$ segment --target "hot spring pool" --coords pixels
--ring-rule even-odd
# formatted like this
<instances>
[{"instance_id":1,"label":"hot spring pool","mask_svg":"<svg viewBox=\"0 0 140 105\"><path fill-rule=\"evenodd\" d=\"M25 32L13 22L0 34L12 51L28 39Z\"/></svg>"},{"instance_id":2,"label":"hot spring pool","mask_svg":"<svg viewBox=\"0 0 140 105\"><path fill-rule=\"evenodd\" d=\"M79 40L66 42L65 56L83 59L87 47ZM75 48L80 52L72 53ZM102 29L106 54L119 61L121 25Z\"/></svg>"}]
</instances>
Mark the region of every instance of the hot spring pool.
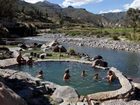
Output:
<instances>
[{"instance_id":1,"label":"hot spring pool","mask_svg":"<svg viewBox=\"0 0 140 105\"><path fill-rule=\"evenodd\" d=\"M13 65L9 67L8 68L21 71L27 72L31 74L33 76L35 76L39 70L43 70L44 74L44 80L50 81L60 85L66 85L71 86L77 90L79 94L84 95L85 95L98 92L114 90L119 89L121 87L119 83L114 83L110 84L104 79L103 79L100 81L96 81L93 79L93 75L96 73L98 73L101 78L105 78L106 76L107 71L106 70L96 69L91 68L91 65L79 63L73 62L56 62L58 61L52 62L47 62L44 61L40 62L35 62L33 66L31 67L27 65L17 66L19 65ZM69 68L70 72L71 78L69 82L64 82L63 79L63 75L66 68ZM87 74L87 76L85 77L80 77L82 70L85 70Z\"/></svg>"}]
</instances>

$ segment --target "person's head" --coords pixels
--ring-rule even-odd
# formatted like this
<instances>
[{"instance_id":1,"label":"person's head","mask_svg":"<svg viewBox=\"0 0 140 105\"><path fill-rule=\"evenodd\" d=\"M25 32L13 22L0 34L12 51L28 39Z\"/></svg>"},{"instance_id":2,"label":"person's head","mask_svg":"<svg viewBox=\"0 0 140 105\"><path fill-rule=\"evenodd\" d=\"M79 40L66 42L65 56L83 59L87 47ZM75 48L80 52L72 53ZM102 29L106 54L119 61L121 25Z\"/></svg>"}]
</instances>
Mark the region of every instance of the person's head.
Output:
<instances>
[{"instance_id":1,"label":"person's head","mask_svg":"<svg viewBox=\"0 0 140 105\"><path fill-rule=\"evenodd\" d=\"M98 77L99 74L97 72L94 76Z\"/></svg>"},{"instance_id":2,"label":"person's head","mask_svg":"<svg viewBox=\"0 0 140 105\"><path fill-rule=\"evenodd\" d=\"M108 75L113 75L113 73L110 69L108 72Z\"/></svg>"},{"instance_id":3,"label":"person's head","mask_svg":"<svg viewBox=\"0 0 140 105\"><path fill-rule=\"evenodd\" d=\"M85 74L85 70L83 70L83 74Z\"/></svg>"},{"instance_id":4,"label":"person's head","mask_svg":"<svg viewBox=\"0 0 140 105\"><path fill-rule=\"evenodd\" d=\"M43 74L43 71L41 70L40 69L39 74Z\"/></svg>"},{"instance_id":5,"label":"person's head","mask_svg":"<svg viewBox=\"0 0 140 105\"><path fill-rule=\"evenodd\" d=\"M68 74L69 73L69 69L66 69L65 72L66 73Z\"/></svg>"}]
</instances>

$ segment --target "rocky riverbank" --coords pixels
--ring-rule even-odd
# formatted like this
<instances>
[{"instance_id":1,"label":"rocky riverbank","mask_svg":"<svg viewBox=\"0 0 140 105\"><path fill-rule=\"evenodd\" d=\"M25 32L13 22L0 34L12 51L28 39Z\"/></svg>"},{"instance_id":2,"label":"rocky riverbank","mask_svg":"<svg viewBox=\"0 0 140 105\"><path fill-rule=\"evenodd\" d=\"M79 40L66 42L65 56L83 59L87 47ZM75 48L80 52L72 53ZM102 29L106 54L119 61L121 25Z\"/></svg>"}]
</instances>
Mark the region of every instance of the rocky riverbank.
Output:
<instances>
[{"instance_id":1,"label":"rocky riverbank","mask_svg":"<svg viewBox=\"0 0 140 105\"><path fill-rule=\"evenodd\" d=\"M138 43L124 40L120 40L116 41L110 38L102 38L90 37L78 36L76 37L66 36L63 34L48 34L44 33L44 34L39 35L41 36L36 37L24 38L26 39L40 41L51 41L57 39L59 42L64 43L71 44L79 46L87 46L99 48L107 48L115 50L121 50L133 52L140 52L140 44Z\"/></svg>"}]
</instances>

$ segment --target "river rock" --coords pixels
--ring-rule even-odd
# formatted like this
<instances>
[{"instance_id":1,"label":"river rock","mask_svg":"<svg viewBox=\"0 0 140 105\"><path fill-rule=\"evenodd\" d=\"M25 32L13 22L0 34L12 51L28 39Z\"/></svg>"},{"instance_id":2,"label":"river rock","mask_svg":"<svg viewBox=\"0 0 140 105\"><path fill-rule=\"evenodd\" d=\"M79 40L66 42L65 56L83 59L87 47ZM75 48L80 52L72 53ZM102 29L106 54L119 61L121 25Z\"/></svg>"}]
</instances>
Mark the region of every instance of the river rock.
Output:
<instances>
[{"instance_id":1,"label":"river rock","mask_svg":"<svg viewBox=\"0 0 140 105\"><path fill-rule=\"evenodd\" d=\"M59 41L55 40L48 44L48 45L50 48L60 44L57 42Z\"/></svg>"},{"instance_id":2,"label":"river rock","mask_svg":"<svg viewBox=\"0 0 140 105\"><path fill-rule=\"evenodd\" d=\"M86 102L77 102L77 105L88 105L88 103Z\"/></svg>"},{"instance_id":3,"label":"river rock","mask_svg":"<svg viewBox=\"0 0 140 105\"><path fill-rule=\"evenodd\" d=\"M18 48L19 47L23 49L27 49L29 47L25 44L18 44Z\"/></svg>"},{"instance_id":4,"label":"river rock","mask_svg":"<svg viewBox=\"0 0 140 105\"><path fill-rule=\"evenodd\" d=\"M11 51L13 52L12 55L13 58L17 58L19 54L19 52L15 50Z\"/></svg>"},{"instance_id":5,"label":"river rock","mask_svg":"<svg viewBox=\"0 0 140 105\"><path fill-rule=\"evenodd\" d=\"M0 105L27 105L25 101L13 91L6 86L1 82L0 83Z\"/></svg>"},{"instance_id":6,"label":"river rock","mask_svg":"<svg viewBox=\"0 0 140 105\"><path fill-rule=\"evenodd\" d=\"M99 66L104 67L108 67L108 63L106 61L99 59L97 59L93 61L92 66L93 67Z\"/></svg>"},{"instance_id":7,"label":"river rock","mask_svg":"<svg viewBox=\"0 0 140 105\"><path fill-rule=\"evenodd\" d=\"M3 27L0 23L0 33L1 37L5 37L9 34L9 30L5 27Z\"/></svg>"},{"instance_id":8,"label":"river rock","mask_svg":"<svg viewBox=\"0 0 140 105\"><path fill-rule=\"evenodd\" d=\"M61 98L56 98L55 100L54 98L52 104L57 105L62 103L63 101L63 99Z\"/></svg>"},{"instance_id":9,"label":"river rock","mask_svg":"<svg viewBox=\"0 0 140 105\"><path fill-rule=\"evenodd\" d=\"M57 46L52 47L53 52L67 52L67 51L65 47L61 45L55 45Z\"/></svg>"},{"instance_id":10,"label":"river rock","mask_svg":"<svg viewBox=\"0 0 140 105\"><path fill-rule=\"evenodd\" d=\"M54 99L59 98L61 98L65 101L77 101L78 99L78 95L74 88L67 86L61 86L56 89L51 97Z\"/></svg>"},{"instance_id":11,"label":"river rock","mask_svg":"<svg viewBox=\"0 0 140 105\"><path fill-rule=\"evenodd\" d=\"M0 47L0 59L3 59L12 58L12 52L8 49L10 48L4 47Z\"/></svg>"}]
</instances>

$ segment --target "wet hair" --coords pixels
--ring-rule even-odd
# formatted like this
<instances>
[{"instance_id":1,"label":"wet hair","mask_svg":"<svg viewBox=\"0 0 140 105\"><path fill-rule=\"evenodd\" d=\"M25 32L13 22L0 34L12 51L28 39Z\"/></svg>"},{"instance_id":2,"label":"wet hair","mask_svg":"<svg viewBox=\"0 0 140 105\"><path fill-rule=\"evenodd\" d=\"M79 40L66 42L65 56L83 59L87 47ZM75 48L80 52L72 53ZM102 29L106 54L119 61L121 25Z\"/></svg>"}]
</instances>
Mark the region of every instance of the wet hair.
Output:
<instances>
[{"instance_id":1,"label":"wet hair","mask_svg":"<svg viewBox=\"0 0 140 105\"><path fill-rule=\"evenodd\" d=\"M113 71L111 70L109 70L108 73L109 74L113 75Z\"/></svg>"},{"instance_id":2,"label":"wet hair","mask_svg":"<svg viewBox=\"0 0 140 105\"><path fill-rule=\"evenodd\" d=\"M97 73L93 76L98 76L100 74Z\"/></svg>"},{"instance_id":3,"label":"wet hair","mask_svg":"<svg viewBox=\"0 0 140 105\"><path fill-rule=\"evenodd\" d=\"M39 74L43 74L43 71L41 70L40 69Z\"/></svg>"},{"instance_id":4,"label":"wet hair","mask_svg":"<svg viewBox=\"0 0 140 105\"><path fill-rule=\"evenodd\" d=\"M67 69L66 68L65 73L69 73L69 69Z\"/></svg>"},{"instance_id":5,"label":"wet hair","mask_svg":"<svg viewBox=\"0 0 140 105\"><path fill-rule=\"evenodd\" d=\"M85 73L85 70L83 70L83 73Z\"/></svg>"}]
</instances>

